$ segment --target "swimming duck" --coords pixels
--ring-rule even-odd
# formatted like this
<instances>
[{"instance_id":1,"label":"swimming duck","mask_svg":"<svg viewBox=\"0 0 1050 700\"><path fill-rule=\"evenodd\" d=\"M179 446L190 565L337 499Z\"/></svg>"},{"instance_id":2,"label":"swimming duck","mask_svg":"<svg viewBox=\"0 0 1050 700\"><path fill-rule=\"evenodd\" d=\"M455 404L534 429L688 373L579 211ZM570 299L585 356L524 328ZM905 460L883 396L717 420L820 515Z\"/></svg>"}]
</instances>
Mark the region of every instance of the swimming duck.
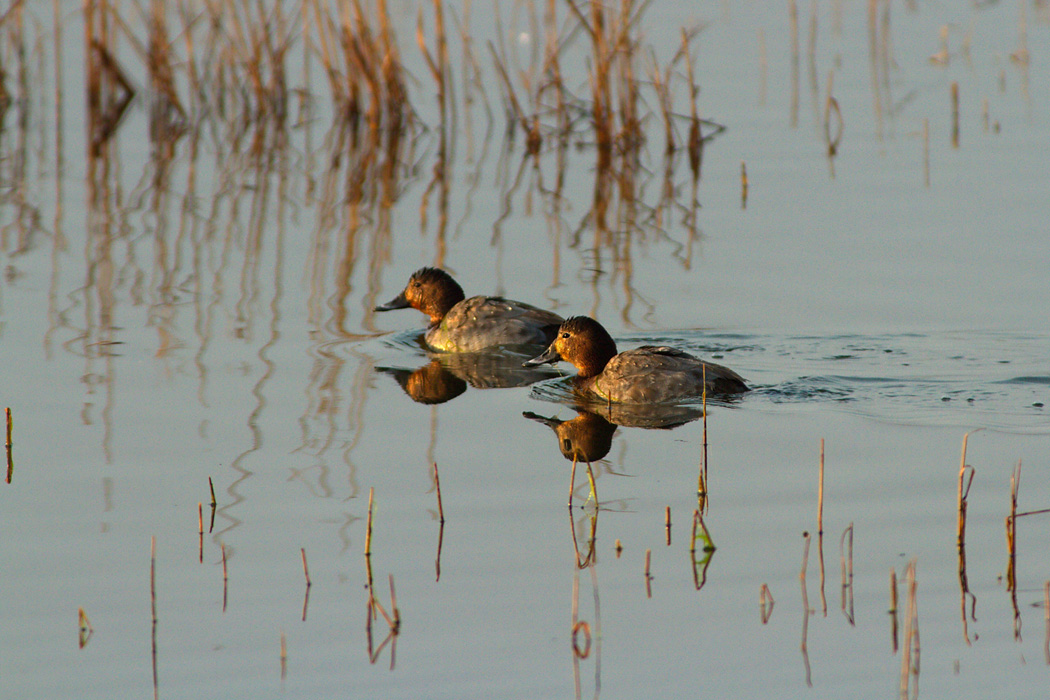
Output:
<instances>
[{"instance_id":1,"label":"swimming duck","mask_svg":"<svg viewBox=\"0 0 1050 700\"><path fill-rule=\"evenodd\" d=\"M565 360L577 367L576 389L583 394L597 397L608 402L647 403L673 402L701 397L704 391L706 366L706 389L709 394L729 394L749 391L743 379L730 369L698 358L675 348L660 346L644 346L617 354L615 342L598 322L588 317L578 316L567 319L558 329L557 336L544 353L526 362L526 367Z\"/></svg>"},{"instance_id":2,"label":"swimming duck","mask_svg":"<svg viewBox=\"0 0 1050 700\"><path fill-rule=\"evenodd\" d=\"M563 319L558 315L521 302L494 296L475 296L467 299L460 285L444 270L425 266L413 273L405 289L388 303L376 307L375 312L412 307L428 315L431 321L424 335L425 344L436 350L448 352L472 352L501 345L526 345L543 346L553 341L555 334Z\"/></svg>"}]
</instances>

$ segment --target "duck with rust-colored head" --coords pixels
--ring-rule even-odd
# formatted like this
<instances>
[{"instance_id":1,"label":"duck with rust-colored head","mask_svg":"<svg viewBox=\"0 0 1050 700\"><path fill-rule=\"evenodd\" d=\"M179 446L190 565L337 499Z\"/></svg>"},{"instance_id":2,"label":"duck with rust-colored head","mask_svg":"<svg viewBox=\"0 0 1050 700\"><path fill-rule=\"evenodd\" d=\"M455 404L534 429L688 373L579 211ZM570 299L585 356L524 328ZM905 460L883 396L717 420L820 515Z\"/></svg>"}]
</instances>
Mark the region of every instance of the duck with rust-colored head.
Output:
<instances>
[{"instance_id":1,"label":"duck with rust-colored head","mask_svg":"<svg viewBox=\"0 0 1050 700\"><path fill-rule=\"evenodd\" d=\"M598 322L588 317L578 316L567 319L559 328L556 337L544 353L526 362L526 367L565 360L577 367L576 389L582 393L609 402L638 403L665 403L699 398L705 393L723 395L749 391L744 379L729 368L702 360L681 350L664 346L644 346L618 353L612 337Z\"/></svg>"},{"instance_id":2,"label":"duck with rust-colored head","mask_svg":"<svg viewBox=\"0 0 1050 700\"><path fill-rule=\"evenodd\" d=\"M404 290L390 302L376 307L376 312L412 307L428 315L431 321L424 334L425 343L432 349L447 352L472 352L503 345L523 345L544 346L552 342L563 319L558 315L524 303L495 296L475 296L468 299L459 284L445 271L437 268L425 267L414 272Z\"/></svg>"}]
</instances>

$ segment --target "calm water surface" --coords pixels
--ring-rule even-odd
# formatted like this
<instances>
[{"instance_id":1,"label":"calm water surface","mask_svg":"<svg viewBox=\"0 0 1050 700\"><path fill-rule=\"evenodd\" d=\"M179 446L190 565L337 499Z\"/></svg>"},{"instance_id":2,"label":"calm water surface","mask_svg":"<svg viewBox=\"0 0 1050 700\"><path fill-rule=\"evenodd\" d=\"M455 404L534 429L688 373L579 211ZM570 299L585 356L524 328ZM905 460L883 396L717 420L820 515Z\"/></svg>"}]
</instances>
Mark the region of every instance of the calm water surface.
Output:
<instances>
[{"instance_id":1,"label":"calm water surface","mask_svg":"<svg viewBox=\"0 0 1050 700\"><path fill-rule=\"evenodd\" d=\"M417 6L397 3L395 25L420 123L408 130L394 187L338 141L317 51L310 62L313 112L295 108L284 145L268 132L264 160L220 128L152 147L144 88L98 159L88 158L81 4L58 3L59 42L50 5L32 6L0 39L12 102L0 123L0 390L13 415L12 479L0 488L0 697L606 697L668 696L899 697L903 670L913 697L1044 697L1050 674L1044 584L1050 577L1050 514L1018 517L1013 564L1004 543L1012 473L1020 460L1019 513L1050 508L1050 243L1046 223L1050 17L1030 3L958 8L880 4L876 22L893 55L873 62L866 5L817 2L813 59L810 5L799 7L799 103L793 120L789 7L753 9L705 2L686 12L656 3L639 25L662 66L672 57L682 25L704 24L692 47L702 116L727 127L705 146L697 192L684 154L666 167L659 114L644 121L650 143L633 195L596 203L594 149L572 145L561 169L550 139L537 160L523 158L523 138L505 142L499 84L485 42L496 37L494 20L475 7L470 29L485 91L465 98L459 32L449 29L457 120L442 164L431 76L413 40ZM706 539L691 540L706 429L697 406L667 417L581 413L563 401L565 367L524 373L520 359L431 357L413 341L425 318L411 310L375 316L370 309L396 294L416 267L442 264L473 294L498 292L566 314L594 314L623 346L669 343L735 368L755 387L743 399L708 406ZM524 71L538 39L524 7L506 4L500 18ZM370 569L376 595L389 612L392 576L402 625L394 638L381 615L370 623L365 552L370 490L373 495ZM957 548L957 499L962 435L972 430L966 462L972 466L964 555ZM828 160L823 123L829 71L844 127L836 158ZM565 439L593 451L596 507L581 463L571 492ZM914 561L919 651L904 662L909 563ZM582 42L563 69L575 94L588 93ZM138 87L147 84L142 60L123 39L118 53ZM950 84L960 89L960 142L951 145ZM817 537L818 470L824 440L823 538ZM688 115L686 83L677 82L674 111ZM898 577L897 629L890 611L890 572ZM925 186L923 122L928 119L930 184ZM440 523L432 465L438 464L445 524ZM78 608L94 631L78 645ZM144 20L129 12L127 22L145 42ZM303 73L301 46L292 46L293 74ZM746 207L741 196L741 163L749 174ZM759 608L764 585L776 604Z\"/></svg>"}]
</instances>

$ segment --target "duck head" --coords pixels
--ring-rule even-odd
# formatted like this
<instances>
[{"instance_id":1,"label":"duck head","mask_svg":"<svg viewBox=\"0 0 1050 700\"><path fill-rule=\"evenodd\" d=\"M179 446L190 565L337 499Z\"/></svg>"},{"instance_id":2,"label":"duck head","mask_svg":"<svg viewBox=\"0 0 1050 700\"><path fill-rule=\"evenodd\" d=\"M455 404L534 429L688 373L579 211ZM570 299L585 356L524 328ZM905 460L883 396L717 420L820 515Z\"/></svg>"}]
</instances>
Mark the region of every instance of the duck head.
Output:
<instances>
[{"instance_id":1,"label":"duck head","mask_svg":"<svg viewBox=\"0 0 1050 700\"><path fill-rule=\"evenodd\" d=\"M430 317L431 323L439 323L450 309L465 298L465 294L457 282L445 271L437 268L425 267L413 273L403 291L393 299L385 304L377 306L374 310L378 312L411 307L417 309Z\"/></svg>"},{"instance_id":2,"label":"duck head","mask_svg":"<svg viewBox=\"0 0 1050 700\"><path fill-rule=\"evenodd\" d=\"M569 362L576 367L580 378L588 378L596 376L602 372L609 360L617 354L615 342L605 329L596 321L586 316L576 316L565 320L558 329L557 336L544 353L524 363L526 367L552 363L562 360Z\"/></svg>"}]
</instances>

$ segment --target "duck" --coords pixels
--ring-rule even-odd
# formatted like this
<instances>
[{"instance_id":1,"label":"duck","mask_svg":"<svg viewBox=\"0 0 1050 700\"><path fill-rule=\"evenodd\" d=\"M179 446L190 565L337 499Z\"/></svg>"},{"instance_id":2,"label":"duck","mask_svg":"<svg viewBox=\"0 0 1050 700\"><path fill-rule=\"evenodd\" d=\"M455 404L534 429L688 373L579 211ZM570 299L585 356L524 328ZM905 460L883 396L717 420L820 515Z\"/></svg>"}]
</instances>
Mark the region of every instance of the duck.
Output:
<instances>
[{"instance_id":1,"label":"duck","mask_svg":"<svg viewBox=\"0 0 1050 700\"><path fill-rule=\"evenodd\" d=\"M598 398L605 402L645 404L678 402L702 397L704 393L722 395L739 394L750 390L744 379L730 368L703 360L678 349L665 346L644 346L618 353L615 342L603 326L594 319L584 316L575 316L565 320L558 329L556 337L542 354L525 362L526 367L568 361L579 371L574 381L576 391L588 398Z\"/></svg>"},{"instance_id":2,"label":"duck","mask_svg":"<svg viewBox=\"0 0 1050 700\"><path fill-rule=\"evenodd\" d=\"M432 267L423 267L412 274L404 290L389 302L375 307L376 312L412 307L431 317L423 338L428 348L441 352L476 352L498 346L528 346L543 347L551 343L564 319L559 315L525 303L496 296L474 296L467 299L461 287L446 270Z\"/></svg>"}]
</instances>

